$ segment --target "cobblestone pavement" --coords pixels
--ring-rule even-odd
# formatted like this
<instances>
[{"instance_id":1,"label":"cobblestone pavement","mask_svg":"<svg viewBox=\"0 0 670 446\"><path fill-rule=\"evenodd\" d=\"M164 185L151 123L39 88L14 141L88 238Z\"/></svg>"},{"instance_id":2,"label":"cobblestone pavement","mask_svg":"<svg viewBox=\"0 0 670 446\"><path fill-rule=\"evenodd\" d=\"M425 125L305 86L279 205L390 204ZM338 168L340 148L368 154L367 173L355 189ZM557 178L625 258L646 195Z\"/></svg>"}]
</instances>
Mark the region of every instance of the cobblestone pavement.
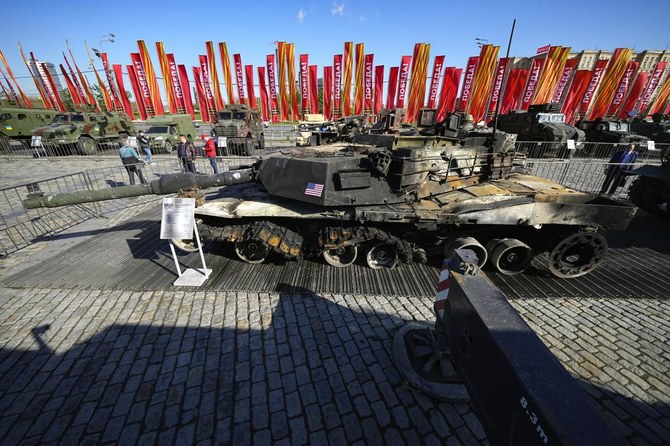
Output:
<instances>
[{"instance_id":1,"label":"cobblestone pavement","mask_svg":"<svg viewBox=\"0 0 670 446\"><path fill-rule=\"evenodd\" d=\"M349 444L360 442L371 444L479 444L485 439L483 430L468 404L441 404L406 388L391 359L392 332L407 320L431 320L430 300L344 295L166 292L136 293L53 289L3 290L0 306L0 390L0 436L6 444L91 444L95 443L228 444Z\"/></svg>"}]
</instances>

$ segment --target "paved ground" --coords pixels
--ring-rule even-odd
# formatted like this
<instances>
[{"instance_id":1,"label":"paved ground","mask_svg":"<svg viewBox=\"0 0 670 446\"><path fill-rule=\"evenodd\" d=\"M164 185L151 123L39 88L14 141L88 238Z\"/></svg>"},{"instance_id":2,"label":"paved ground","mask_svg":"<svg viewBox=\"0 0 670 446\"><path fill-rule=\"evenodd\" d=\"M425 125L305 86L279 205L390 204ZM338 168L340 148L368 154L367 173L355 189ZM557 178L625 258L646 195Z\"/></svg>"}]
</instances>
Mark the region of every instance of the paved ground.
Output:
<instances>
[{"instance_id":1,"label":"paved ground","mask_svg":"<svg viewBox=\"0 0 670 446\"><path fill-rule=\"evenodd\" d=\"M485 444L484 432L470 405L439 403L406 388L390 358L391 339L395 330L409 320L433 320L430 296L409 298L401 295L318 293L308 290L292 293L151 290L140 292L98 289L81 290L74 284L70 287L0 288L0 435L3 444L91 444L96 443L223 444ZM603 405L608 422L631 444L670 444L670 303L668 299L607 299L596 296L589 298L515 299L512 303L590 395ZM41 242L0 260L0 275L50 258L58 263L60 251L77 248L71 238L57 241ZM25 179L68 170L67 161L28 161L10 166L12 174ZM139 209L131 209L91 225L114 225L136 215ZM85 161L117 163L117 159Z\"/></svg>"}]
</instances>

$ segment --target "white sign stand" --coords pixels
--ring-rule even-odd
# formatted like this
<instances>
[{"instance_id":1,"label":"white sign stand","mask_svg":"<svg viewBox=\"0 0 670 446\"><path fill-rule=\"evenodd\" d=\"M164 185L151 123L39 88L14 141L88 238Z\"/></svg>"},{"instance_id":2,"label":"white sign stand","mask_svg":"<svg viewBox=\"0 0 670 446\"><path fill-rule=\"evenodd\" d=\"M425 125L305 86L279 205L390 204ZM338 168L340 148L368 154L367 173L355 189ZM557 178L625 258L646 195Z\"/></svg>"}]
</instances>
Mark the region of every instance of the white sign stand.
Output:
<instances>
[{"instance_id":1,"label":"white sign stand","mask_svg":"<svg viewBox=\"0 0 670 446\"><path fill-rule=\"evenodd\" d=\"M208 278L212 271L211 269L207 269L201 243L194 216L195 200L192 198L165 198L163 202L163 217L161 221L161 239L185 239L189 237L193 237L197 243L199 253L202 264L202 268L193 269L189 268L182 273L174 246L171 242L170 247L179 277L173 284L175 286L201 286Z\"/></svg>"}]
</instances>

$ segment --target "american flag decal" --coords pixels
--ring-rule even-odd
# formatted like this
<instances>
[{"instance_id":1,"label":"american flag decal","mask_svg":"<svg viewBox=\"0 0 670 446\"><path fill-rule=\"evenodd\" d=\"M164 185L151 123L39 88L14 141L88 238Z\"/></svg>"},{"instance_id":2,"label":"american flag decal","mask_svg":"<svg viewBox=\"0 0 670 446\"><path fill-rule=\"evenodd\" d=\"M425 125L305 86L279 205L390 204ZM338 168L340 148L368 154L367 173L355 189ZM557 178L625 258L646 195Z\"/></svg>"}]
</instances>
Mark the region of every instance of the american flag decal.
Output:
<instances>
[{"instance_id":1,"label":"american flag decal","mask_svg":"<svg viewBox=\"0 0 670 446\"><path fill-rule=\"evenodd\" d=\"M324 185L322 184L308 182L304 194L312 196L321 197L323 190Z\"/></svg>"}]
</instances>

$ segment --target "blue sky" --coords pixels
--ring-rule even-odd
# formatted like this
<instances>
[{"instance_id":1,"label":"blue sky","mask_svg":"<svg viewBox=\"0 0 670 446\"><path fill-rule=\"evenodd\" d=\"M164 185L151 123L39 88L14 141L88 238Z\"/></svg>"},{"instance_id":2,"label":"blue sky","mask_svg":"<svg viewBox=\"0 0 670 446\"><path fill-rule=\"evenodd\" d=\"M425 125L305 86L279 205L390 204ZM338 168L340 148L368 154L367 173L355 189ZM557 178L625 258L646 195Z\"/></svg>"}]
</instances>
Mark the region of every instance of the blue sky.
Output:
<instances>
[{"instance_id":1,"label":"blue sky","mask_svg":"<svg viewBox=\"0 0 670 446\"><path fill-rule=\"evenodd\" d=\"M274 42L280 40L295 43L296 61L300 53L308 53L312 64L318 64L321 77L323 64L332 64L333 54L342 53L344 41L364 42L366 53L375 53L375 65L385 65L387 78L389 67L398 65L402 55L411 55L415 42L431 43L431 67L435 55L446 55L445 65L463 67L469 56L478 54L475 37L501 46L501 56L505 53L513 18L518 19L510 55L525 56L534 54L537 48L549 44L571 46L573 50L592 49L612 50L617 47L664 50L670 46L670 0L620 1L487 1L358 1L338 0L334 1L220 2L155 2L127 1L47 2L35 0L2 0L11 17L3 23L0 46L16 76L27 76L28 72L20 57L17 42L21 42L25 51L33 51L38 59L63 64L61 52L66 51L65 39L69 40L80 68L89 66L83 42L99 48L101 35L115 33L115 43L102 42L112 63L130 64L129 52L137 52L136 40L144 39L160 76L154 42L164 41L166 52L174 52L177 63L190 67L197 64L197 54L205 54L205 41L226 41L230 55L240 52L243 64L265 65L265 55L274 52ZM20 84L29 92L36 93L32 81L23 79Z\"/></svg>"}]
</instances>

